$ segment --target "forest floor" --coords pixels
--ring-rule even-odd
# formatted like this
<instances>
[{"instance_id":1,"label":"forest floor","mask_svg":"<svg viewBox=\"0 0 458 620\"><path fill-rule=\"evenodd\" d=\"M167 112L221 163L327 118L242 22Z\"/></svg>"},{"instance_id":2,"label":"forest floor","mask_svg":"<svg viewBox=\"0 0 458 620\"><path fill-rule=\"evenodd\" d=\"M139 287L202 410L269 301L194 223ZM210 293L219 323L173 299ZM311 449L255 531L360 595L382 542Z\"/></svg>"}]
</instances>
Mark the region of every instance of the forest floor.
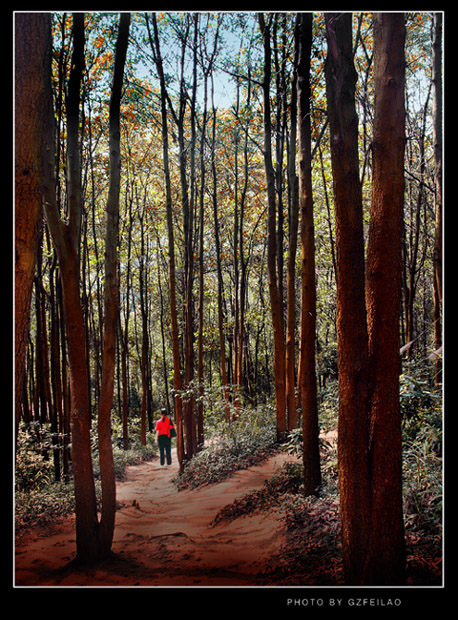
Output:
<instances>
[{"instance_id":1,"label":"forest floor","mask_svg":"<svg viewBox=\"0 0 458 620\"><path fill-rule=\"evenodd\" d=\"M288 462L298 462L297 458L280 451L259 464L236 472L223 482L179 491L173 481L178 472L176 454L174 450L172 466L160 466L158 458L127 468L125 478L117 484L118 509L111 557L95 565L83 568L71 563L75 553L75 526L73 517L64 518L46 526L30 527L16 538L15 586L261 586L284 585L342 585L339 532L338 508L335 500L321 501L309 508L305 521L302 513L300 527L295 527L294 521L287 524L281 504L271 506L266 510L246 510L246 498L259 498L259 493L265 493L265 484ZM419 576L419 582L438 579L439 573L430 567ZM230 518L220 518L229 509ZM239 501L241 514L236 513Z\"/></svg>"},{"instance_id":2,"label":"forest floor","mask_svg":"<svg viewBox=\"0 0 458 620\"><path fill-rule=\"evenodd\" d=\"M280 509L246 515L212 524L219 511L248 494L259 490L287 461L294 462L298 459L283 452L275 454L260 464L236 472L223 482L197 488L178 491L172 480L178 473L176 454L174 450L172 466L160 466L158 458L127 468L125 479L117 484L118 509L111 558L91 567L80 568L70 564L75 554L74 517L63 518L53 524L30 528L16 539L15 586L132 586L267 585L276 579L271 561L279 556L286 537Z\"/></svg>"}]
</instances>

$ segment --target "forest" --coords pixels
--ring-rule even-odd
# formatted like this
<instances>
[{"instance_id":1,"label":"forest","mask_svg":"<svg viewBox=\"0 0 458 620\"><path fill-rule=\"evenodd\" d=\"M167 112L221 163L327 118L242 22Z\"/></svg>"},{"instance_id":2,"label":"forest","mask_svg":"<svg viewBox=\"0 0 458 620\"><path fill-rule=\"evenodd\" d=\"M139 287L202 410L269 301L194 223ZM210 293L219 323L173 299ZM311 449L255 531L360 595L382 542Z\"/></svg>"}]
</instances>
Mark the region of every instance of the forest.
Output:
<instances>
[{"instance_id":1,"label":"forest","mask_svg":"<svg viewBox=\"0 0 458 620\"><path fill-rule=\"evenodd\" d=\"M280 455L293 459L257 494L229 502L212 523L281 508L298 549L274 571L270 583L361 585L439 585L442 579L442 508L443 214L442 203L443 133L443 13L434 13L78 12L14 13L14 254L15 347L14 352L14 490L17 545L26 531L73 516L73 566L91 566L112 556L121 509L120 491L127 467L157 462L156 423L164 407L178 431L172 442L175 471L169 485L179 494L207 488ZM306 558L311 514L324 516L332 503L334 535L320 558ZM332 553L333 577L323 569L311 582L307 562L324 563L326 553ZM329 536L318 518L314 537Z\"/></svg>"}]
</instances>

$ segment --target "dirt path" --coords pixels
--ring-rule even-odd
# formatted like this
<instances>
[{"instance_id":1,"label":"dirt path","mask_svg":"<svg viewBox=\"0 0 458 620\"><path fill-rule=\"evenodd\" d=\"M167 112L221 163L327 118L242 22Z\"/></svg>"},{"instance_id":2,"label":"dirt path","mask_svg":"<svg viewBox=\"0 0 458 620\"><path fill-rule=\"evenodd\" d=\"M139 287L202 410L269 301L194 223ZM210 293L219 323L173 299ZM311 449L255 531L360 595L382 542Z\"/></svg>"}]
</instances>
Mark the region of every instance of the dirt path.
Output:
<instances>
[{"instance_id":1,"label":"dirt path","mask_svg":"<svg viewBox=\"0 0 458 620\"><path fill-rule=\"evenodd\" d=\"M117 485L117 498L122 506L117 512L113 548L114 557L94 567L85 570L66 567L75 554L74 521L69 518L52 531L32 530L24 540L16 543L16 585L107 586L160 585L185 586L214 585L263 585L262 573L268 565L269 557L278 551L283 541L277 514L273 510L268 514L246 516L229 523L221 523L214 527L209 525L221 508L249 492L260 488L265 480L271 477L284 462L296 459L281 452L261 464L238 472L224 482L193 490L177 491L171 480L177 473L176 454L170 467L161 467L158 459L135 466L128 466L126 479Z\"/></svg>"}]
</instances>

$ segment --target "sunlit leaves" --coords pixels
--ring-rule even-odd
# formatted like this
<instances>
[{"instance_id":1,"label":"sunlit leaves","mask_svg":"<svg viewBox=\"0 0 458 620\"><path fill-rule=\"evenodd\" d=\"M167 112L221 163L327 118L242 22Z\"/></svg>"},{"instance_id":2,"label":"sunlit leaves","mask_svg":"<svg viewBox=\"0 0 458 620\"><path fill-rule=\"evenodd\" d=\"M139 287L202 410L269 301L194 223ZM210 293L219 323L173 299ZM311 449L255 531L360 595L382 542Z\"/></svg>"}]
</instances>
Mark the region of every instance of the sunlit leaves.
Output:
<instances>
[{"instance_id":1,"label":"sunlit leaves","mask_svg":"<svg viewBox=\"0 0 458 620\"><path fill-rule=\"evenodd\" d=\"M193 178L192 201L195 216L203 193L205 304L205 345L208 350L215 344L216 306L211 296L217 289L213 197L216 193L224 287L230 301L234 282L234 257L240 260L240 249L234 241L234 216L241 209L242 191L245 187L242 237L248 277L247 325L254 335L262 327L269 301L266 288L265 251L266 183L264 169L261 83L263 75L261 38L255 13L200 13L197 23L197 68L195 170L190 169L192 72L194 57L194 18L191 12L160 12L157 18L169 102L169 154L179 296L184 288L184 242L178 132L170 108L179 109L180 96L183 104L183 134L187 163L187 182ZM152 300L158 301L158 275L166 299L168 246L162 149L163 143L159 101L159 82L149 43L144 13L133 13L121 108L121 172L120 265L121 281L125 290L130 277L133 314L138 306L138 269L142 233L147 251L147 278ZM85 15L86 43L81 116L87 281L93 294L104 258L99 248L108 188L108 113L118 14L93 12ZM334 268L330 242L333 232L332 180L330 172L324 68L327 53L323 13L314 13L311 67L312 108L311 113L312 146L318 146L313 161L313 175L319 316L318 339L332 339L335 319ZM406 13L407 38L406 59L409 113L408 120L410 151L417 157L417 143L430 80L431 34L431 13ZM353 44L355 65L358 73L357 100L360 133L361 173L364 195L369 205L370 190L373 93L372 59L373 55L372 13L366 12L353 15ZM65 142L66 130L65 97L70 68L72 16L69 12L53 15L53 83L57 127L60 134L59 189L64 211L66 174ZM277 108L276 67L285 71L286 97L286 141L290 136L290 106L295 13L272 14L272 76L273 141L277 136ZM198 236L200 221L196 216L194 253L196 273L199 267ZM284 192L285 248L287 252L288 200ZM228 301L225 319L228 331L232 329L232 309ZM204 79L207 78L207 112L204 135ZM200 152L206 173L203 190L200 185ZM427 131L425 162L431 158L431 142ZM128 258L127 246L129 234L135 249ZM409 169L415 174L422 161L420 156ZM282 162L286 189L286 150ZM270 330L263 330L262 336L269 339ZM180 92L182 66L184 91ZM212 175L214 159L216 186ZM428 123L431 110L426 106Z\"/></svg>"}]
</instances>

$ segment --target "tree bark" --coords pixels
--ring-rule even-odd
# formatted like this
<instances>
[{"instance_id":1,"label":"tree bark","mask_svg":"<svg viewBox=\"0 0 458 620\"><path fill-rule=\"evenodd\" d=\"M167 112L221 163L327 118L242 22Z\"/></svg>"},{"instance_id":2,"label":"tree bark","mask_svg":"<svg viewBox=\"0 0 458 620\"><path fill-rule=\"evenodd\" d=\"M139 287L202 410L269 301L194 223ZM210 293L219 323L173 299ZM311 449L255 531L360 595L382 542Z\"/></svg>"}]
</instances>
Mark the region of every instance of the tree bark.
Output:
<instances>
[{"instance_id":1,"label":"tree bark","mask_svg":"<svg viewBox=\"0 0 458 620\"><path fill-rule=\"evenodd\" d=\"M105 555L110 551L114 532L116 505L116 491L111 433L111 413L113 401L116 348L116 340L118 320L118 254L119 204L121 163L120 148L120 112L121 96L130 24L130 13L122 13L120 17L115 55L115 61L109 113L109 134L110 172L108 198L106 209L105 266L105 307L102 364L102 378L98 417L98 429L100 464L102 491L102 513L99 528L100 555Z\"/></svg>"},{"instance_id":2,"label":"tree bark","mask_svg":"<svg viewBox=\"0 0 458 620\"><path fill-rule=\"evenodd\" d=\"M44 148L43 134L46 105L45 95L47 72L50 68L52 48L49 32L50 28L50 13L17 13L15 17L15 283L15 420L17 433L22 405L28 328L29 323L33 276L36 257L39 220L42 212L42 199L41 188L43 168Z\"/></svg>"},{"instance_id":3,"label":"tree bark","mask_svg":"<svg viewBox=\"0 0 458 620\"><path fill-rule=\"evenodd\" d=\"M339 391L338 432L338 461L342 542L345 579L347 583L360 583L365 563L370 527L370 484L368 454L368 343L365 301L365 278L362 203L362 190L359 176L358 153L358 121L355 105L355 89L357 77L352 56L352 13L325 13L328 52L325 69L331 149L336 227L337 267L337 316Z\"/></svg>"},{"instance_id":4,"label":"tree bark","mask_svg":"<svg viewBox=\"0 0 458 620\"><path fill-rule=\"evenodd\" d=\"M299 19L299 45L297 82L299 130L299 191L301 218L302 270L302 292L299 377L299 387L302 415L304 474L304 491L306 495L317 494L321 483L317 394L315 362L316 308L315 254L313 207L311 145L310 104L311 91L310 86L310 60L312 40L313 13L302 13Z\"/></svg>"},{"instance_id":5,"label":"tree bark","mask_svg":"<svg viewBox=\"0 0 458 620\"><path fill-rule=\"evenodd\" d=\"M293 76L291 86L291 92L290 113L291 117L290 140L288 155L288 179L290 208L289 239L289 247L287 267L287 306L286 329L286 356L285 360L287 411L287 426L289 431L297 427L296 388L295 356L296 346L296 262L299 222L299 180L296 173L297 125L298 108L297 103L297 75L299 24L299 13L296 17L295 30L295 51Z\"/></svg>"},{"instance_id":6,"label":"tree bark","mask_svg":"<svg viewBox=\"0 0 458 620\"><path fill-rule=\"evenodd\" d=\"M325 14L328 48L326 75L335 201L338 269L337 287L338 315L339 411L338 436L339 481L344 570L346 582L363 585L398 585L404 582L405 547L402 511L401 431L399 405L399 334L404 173L405 118L404 103L404 50L405 30L403 13L374 14L375 102L373 145L373 186L366 277L363 250L361 187L358 174L357 123L354 100L356 78L351 51L351 14Z\"/></svg>"},{"instance_id":7,"label":"tree bark","mask_svg":"<svg viewBox=\"0 0 458 620\"><path fill-rule=\"evenodd\" d=\"M198 382L199 398L197 406L197 446L199 450L204 444L203 425L203 414L204 408L203 404L204 388L204 366L203 353L204 337L203 333L204 327L204 228L204 205L205 175L206 171L204 153L204 146L206 137L207 115L207 106L208 74L204 73L204 104L200 148L200 171L201 175L200 182L199 209L199 299L198 322Z\"/></svg>"},{"instance_id":8,"label":"tree bark","mask_svg":"<svg viewBox=\"0 0 458 620\"><path fill-rule=\"evenodd\" d=\"M435 233L433 265L434 269L433 289L434 293L434 317L435 349L438 350L442 345L441 313L442 307L442 234L443 223L442 212L442 85L442 13L434 13L433 51L433 127L435 171L434 175L435 195ZM436 360L436 386L442 382L442 367L441 358Z\"/></svg>"},{"instance_id":9,"label":"tree bark","mask_svg":"<svg viewBox=\"0 0 458 620\"><path fill-rule=\"evenodd\" d=\"M212 198L215 241L218 292L217 296L218 302L218 323L221 379L225 404L225 418L228 423L230 419L229 392L226 359L226 351L224 327L224 298L223 279L221 261L221 250L218 209L217 186L216 155L215 151L216 139L216 119L217 121L216 108L214 102L214 82L212 77L211 88L213 121L212 126L211 158L212 176Z\"/></svg>"},{"instance_id":10,"label":"tree bark","mask_svg":"<svg viewBox=\"0 0 458 620\"><path fill-rule=\"evenodd\" d=\"M286 408L285 363L285 341L283 313L280 290L281 284L277 272L277 254L283 248L277 248L276 221L275 175L272 160L271 130L270 94L271 60L270 27L265 22L264 16L261 12L258 17L264 44L263 106L264 110L264 157L267 185L268 219L267 229L268 233L268 274L271 305L274 347L274 375L276 399L277 437L279 441L284 441L286 434Z\"/></svg>"},{"instance_id":11,"label":"tree bark","mask_svg":"<svg viewBox=\"0 0 458 620\"><path fill-rule=\"evenodd\" d=\"M168 235L169 292L170 304L173 362L174 372L175 410L177 433L177 453L180 469L183 467L184 453L183 426L182 383L177 311L176 296L175 242L174 237L171 185L169 165L168 128L167 113L167 94L158 34L156 15L154 13L152 17L154 33L154 42L150 31L148 18L146 14L146 21L151 48L160 80L161 96L161 110L163 155L164 175L166 191L166 211Z\"/></svg>"},{"instance_id":12,"label":"tree bark","mask_svg":"<svg viewBox=\"0 0 458 620\"><path fill-rule=\"evenodd\" d=\"M389 585L402 584L405 577L405 548L402 503L402 442L399 397L400 349L399 327L402 265L401 254L404 195L404 168L405 122L404 97L405 67L404 52L405 30L404 13L381 13L373 15L374 33L374 59L375 104L373 138L373 172L371 214L367 254L366 287L366 303L368 316L369 364L371 374L370 447L371 481L371 534L364 578L366 584Z\"/></svg>"},{"instance_id":13,"label":"tree bark","mask_svg":"<svg viewBox=\"0 0 458 620\"><path fill-rule=\"evenodd\" d=\"M80 294L79 261L79 237L81 213L81 180L77 170L81 168L72 156L79 152L79 140L71 133L79 130L79 119L80 86L84 62L84 14L73 15L73 34L74 44L71 73L67 100L68 128L69 155L72 171L69 175L69 211L67 224L61 220L56 197L55 166L55 131L51 84L51 65L48 66L46 129L45 133L46 147L46 158L43 185L46 215L48 224L59 261L68 345L68 352L71 408L72 458L75 490L76 539L76 559L83 562L94 559L98 554L97 533L98 526L95 489L91 454L89 398L85 330ZM51 27L49 23L48 37L51 38Z\"/></svg>"}]
</instances>

